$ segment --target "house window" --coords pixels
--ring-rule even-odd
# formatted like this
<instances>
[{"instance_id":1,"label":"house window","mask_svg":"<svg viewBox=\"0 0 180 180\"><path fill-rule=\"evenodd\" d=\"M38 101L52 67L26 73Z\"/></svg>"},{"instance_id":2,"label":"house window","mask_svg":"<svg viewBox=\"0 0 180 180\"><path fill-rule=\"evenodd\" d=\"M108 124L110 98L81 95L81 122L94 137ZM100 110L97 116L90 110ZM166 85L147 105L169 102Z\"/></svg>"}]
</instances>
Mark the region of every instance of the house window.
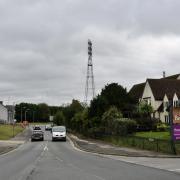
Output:
<instances>
[{"instance_id":1,"label":"house window","mask_svg":"<svg viewBox=\"0 0 180 180\"><path fill-rule=\"evenodd\" d=\"M169 102L164 102L164 110L165 112L168 107L169 105Z\"/></svg>"},{"instance_id":2,"label":"house window","mask_svg":"<svg viewBox=\"0 0 180 180\"><path fill-rule=\"evenodd\" d=\"M170 124L170 116L169 115L165 115L165 122L166 124Z\"/></svg>"},{"instance_id":3,"label":"house window","mask_svg":"<svg viewBox=\"0 0 180 180\"><path fill-rule=\"evenodd\" d=\"M177 100L173 102L174 107L178 107L178 103L179 104Z\"/></svg>"}]
</instances>

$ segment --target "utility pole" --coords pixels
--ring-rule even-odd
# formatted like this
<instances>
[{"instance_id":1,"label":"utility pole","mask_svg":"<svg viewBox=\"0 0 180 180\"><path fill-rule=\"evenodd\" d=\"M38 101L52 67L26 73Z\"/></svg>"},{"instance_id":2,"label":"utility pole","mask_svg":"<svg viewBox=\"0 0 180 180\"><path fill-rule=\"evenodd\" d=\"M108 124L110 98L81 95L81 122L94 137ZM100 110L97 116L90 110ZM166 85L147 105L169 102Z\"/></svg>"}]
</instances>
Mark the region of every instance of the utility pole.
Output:
<instances>
[{"instance_id":1,"label":"utility pole","mask_svg":"<svg viewBox=\"0 0 180 180\"><path fill-rule=\"evenodd\" d=\"M92 44L91 40L88 40L88 58L87 73L86 79L85 94L85 104L87 105L89 101L95 97L95 88L94 79L93 70L92 55ZM91 92L91 97L89 97L90 95Z\"/></svg>"},{"instance_id":2,"label":"utility pole","mask_svg":"<svg viewBox=\"0 0 180 180\"><path fill-rule=\"evenodd\" d=\"M170 124L170 128L171 142L171 147L173 154L176 154L176 149L174 140L173 135L173 101L170 101L169 108L168 107L169 112Z\"/></svg>"}]
</instances>

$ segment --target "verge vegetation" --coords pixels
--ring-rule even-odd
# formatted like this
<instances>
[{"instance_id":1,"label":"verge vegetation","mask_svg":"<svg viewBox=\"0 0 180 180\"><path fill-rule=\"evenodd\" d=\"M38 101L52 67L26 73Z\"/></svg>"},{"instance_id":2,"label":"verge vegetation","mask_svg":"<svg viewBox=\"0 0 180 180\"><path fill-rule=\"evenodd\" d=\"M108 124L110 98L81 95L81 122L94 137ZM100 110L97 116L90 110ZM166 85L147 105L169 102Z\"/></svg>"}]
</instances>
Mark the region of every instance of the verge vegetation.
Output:
<instances>
[{"instance_id":1,"label":"verge vegetation","mask_svg":"<svg viewBox=\"0 0 180 180\"><path fill-rule=\"evenodd\" d=\"M0 140L8 140L12 138L13 136L14 135L14 136L20 133L25 129L23 128L18 124L14 126L14 134L13 133L13 125L6 125L2 124L4 125L0 125Z\"/></svg>"}]
</instances>

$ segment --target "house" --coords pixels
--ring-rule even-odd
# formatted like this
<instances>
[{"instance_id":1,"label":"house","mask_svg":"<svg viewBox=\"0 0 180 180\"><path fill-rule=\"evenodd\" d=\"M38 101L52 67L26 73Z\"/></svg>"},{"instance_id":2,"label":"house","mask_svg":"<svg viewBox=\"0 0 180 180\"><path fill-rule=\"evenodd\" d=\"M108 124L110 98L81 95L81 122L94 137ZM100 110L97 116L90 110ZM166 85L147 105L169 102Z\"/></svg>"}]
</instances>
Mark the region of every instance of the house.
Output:
<instances>
[{"instance_id":1,"label":"house","mask_svg":"<svg viewBox=\"0 0 180 180\"><path fill-rule=\"evenodd\" d=\"M8 111L8 123L12 124L13 123L14 123L15 107L14 105L6 105L6 107Z\"/></svg>"},{"instance_id":2,"label":"house","mask_svg":"<svg viewBox=\"0 0 180 180\"><path fill-rule=\"evenodd\" d=\"M0 123L8 123L8 111L6 107L4 106L2 101L0 101Z\"/></svg>"},{"instance_id":3,"label":"house","mask_svg":"<svg viewBox=\"0 0 180 180\"><path fill-rule=\"evenodd\" d=\"M169 114L166 110L168 109L166 108L170 101L174 101L173 102L175 106L179 101L180 97L180 74L176 74L171 76L159 79L147 79L145 83L138 84L133 86L129 92L130 96L138 103L139 102L145 102L153 107L154 112L152 113L152 117L156 118L162 121L162 122L169 123Z\"/></svg>"}]
</instances>

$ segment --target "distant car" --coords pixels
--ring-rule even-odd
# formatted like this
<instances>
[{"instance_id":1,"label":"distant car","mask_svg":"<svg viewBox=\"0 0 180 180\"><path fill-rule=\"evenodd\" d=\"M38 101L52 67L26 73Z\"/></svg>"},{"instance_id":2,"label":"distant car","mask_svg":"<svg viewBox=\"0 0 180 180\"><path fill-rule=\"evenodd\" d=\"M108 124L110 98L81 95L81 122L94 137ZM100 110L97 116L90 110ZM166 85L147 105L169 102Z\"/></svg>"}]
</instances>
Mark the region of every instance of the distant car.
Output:
<instances>
[{"instance_id":1,"label":"distant car","mask_svg":"<svg viewBox=\"0 0 180 180\"><path fill-rule=\"evenodd\" d=\"M41 130L41 127L37 125L33 127L33 130Z\"/></svg>"},{"instance_id":2,"label":"distant car","mask_svg":"<svg viewBox=\"0 0 180 180\"><path fill-rule=\"evenodd\" d=\"M51 131L52 129L51 125L49 124L47 125L45 125L45 130L47 131Z\"/></svg>"},{"instance_id":3,"label":"distant car","mask_svg":"<svg viewBox=\"0 0 180 180\"><path fill-rule=\"evenodd\" d=\"M39 140L43 141L44 139L44 134L42 130L39 130L39 128L36 128L36 131L35 128L32 132L31 139L31 141L38 140ZM37 129L38 129L38 130L37 131Z\"/></svg>"},{"instance_id":4,"label":"distant car","mask_svg":"<svg viewBox=\"0 0 180 180\"><path fill-rule=\"evenodd\" d=\"M57 140L62 140L66 141L66 127L64 126L54 126L52 129L52 141Z\"/></svg>"}]
</instances>

